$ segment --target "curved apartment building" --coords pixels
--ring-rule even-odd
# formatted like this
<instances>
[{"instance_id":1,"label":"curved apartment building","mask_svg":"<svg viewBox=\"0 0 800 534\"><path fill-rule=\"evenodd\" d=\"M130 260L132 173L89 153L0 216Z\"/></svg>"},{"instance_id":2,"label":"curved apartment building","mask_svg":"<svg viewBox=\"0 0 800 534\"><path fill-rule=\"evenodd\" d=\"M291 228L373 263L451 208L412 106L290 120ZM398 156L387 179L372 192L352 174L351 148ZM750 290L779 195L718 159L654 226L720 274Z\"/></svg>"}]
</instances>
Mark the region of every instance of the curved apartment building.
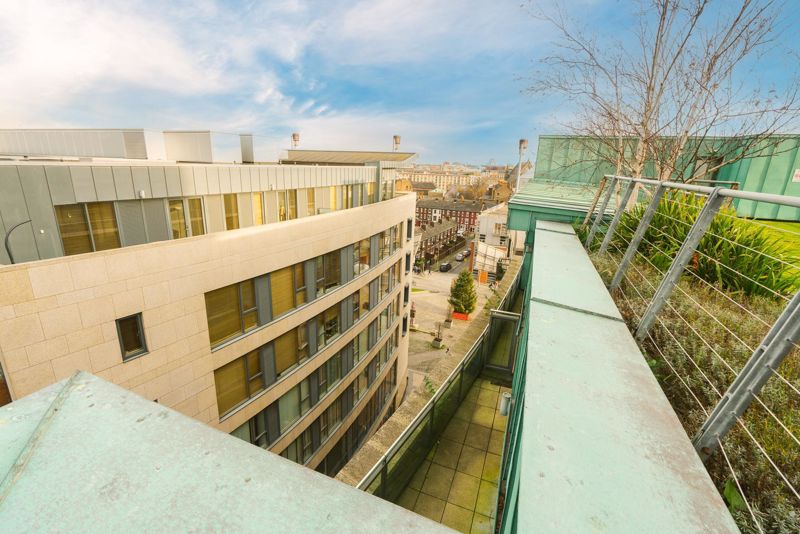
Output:
<instances>
[{"instance_id":1,"label":"curved apartment building","mask_svg":"<svg viewBox=\"0 0 800 534\"><path fill-rule=\"evenodd\" d=\"M0 363L9 394L14 400L83 369L240 438L332 476L393 411L405 389L408 346L407 326L415 198L411 195L394 195L392 166L379 162L358 166L195 164L95 160L91 161L0 161L0 216L5 233L17 222L32 219L13 232L9 240L15 265L0 266Z\"/></svg>"}]
</instances>

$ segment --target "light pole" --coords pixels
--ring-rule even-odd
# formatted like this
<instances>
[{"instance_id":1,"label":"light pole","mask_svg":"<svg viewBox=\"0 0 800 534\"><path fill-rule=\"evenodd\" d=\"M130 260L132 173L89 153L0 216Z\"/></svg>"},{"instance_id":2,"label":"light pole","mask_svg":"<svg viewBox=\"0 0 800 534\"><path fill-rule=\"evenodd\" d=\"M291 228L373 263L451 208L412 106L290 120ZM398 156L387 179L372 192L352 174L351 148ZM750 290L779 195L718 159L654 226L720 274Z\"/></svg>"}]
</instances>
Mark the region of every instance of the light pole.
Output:
<instances>
[{"instance_id":1,"label":"light pole","mask_svg":"<svg viewBox=\"0 0 800 534\"><path fill-rule=\"evenodd\" d=\"M516 183L515 192L518 192L520 183L521 167L521 163L523 154L526 150L528 146L528 142L527 139L519 139L519 157L517 169Z\"/></svg>"}]
</instances>

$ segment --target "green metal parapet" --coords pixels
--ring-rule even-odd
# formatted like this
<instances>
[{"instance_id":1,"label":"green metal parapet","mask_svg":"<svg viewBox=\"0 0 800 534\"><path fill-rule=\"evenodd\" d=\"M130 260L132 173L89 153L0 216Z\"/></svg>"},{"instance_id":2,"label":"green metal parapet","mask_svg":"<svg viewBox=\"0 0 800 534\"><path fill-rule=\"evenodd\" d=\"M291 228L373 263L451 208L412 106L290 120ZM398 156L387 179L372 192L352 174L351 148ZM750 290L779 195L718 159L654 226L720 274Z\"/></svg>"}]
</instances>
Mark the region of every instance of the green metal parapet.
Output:
<instances>
[{"instance_id":1,"label":"green metal parapet","mask_svg":"<svg viewBox=\"0 0 800 534\"><path fill-rule=\"evenodd\" d=\"M513 399L501 477L500 532L735 533L738 529L596 271L570 225L546 220L551 214L555 220L569 219L577 211L569 206L554 214L522 191L511 201L509 219L517 218L513 229L528 231L526 254L530 272L525 282L526 301L512 394ZM522 228L526 216L530 225Z\"/></svg>"}]
</instances>

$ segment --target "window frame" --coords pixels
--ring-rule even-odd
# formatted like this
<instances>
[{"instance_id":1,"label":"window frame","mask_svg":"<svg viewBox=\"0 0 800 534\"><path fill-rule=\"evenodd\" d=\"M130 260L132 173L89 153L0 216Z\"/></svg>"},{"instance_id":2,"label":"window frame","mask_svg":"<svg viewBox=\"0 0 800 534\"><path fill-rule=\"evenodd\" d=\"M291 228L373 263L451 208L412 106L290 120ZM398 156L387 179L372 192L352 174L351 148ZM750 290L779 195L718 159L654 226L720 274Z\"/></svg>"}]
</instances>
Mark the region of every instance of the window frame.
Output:
<instances>
[{"instance_id":1,"label":"window frame","mask_svg":"<svg viewBox=\"0 0 800 534\"><path fill-rule=\"evenodd\" d=\"M125 363L149 353L142 318L142 312L138 312L115 320L115 324L123 363ZM126 351L123 343L122 334L120 327L120 322L132 318L136 319L138 333L141 344L141 348L133 353L126 355Z\"/></svg>"}]
</instances>

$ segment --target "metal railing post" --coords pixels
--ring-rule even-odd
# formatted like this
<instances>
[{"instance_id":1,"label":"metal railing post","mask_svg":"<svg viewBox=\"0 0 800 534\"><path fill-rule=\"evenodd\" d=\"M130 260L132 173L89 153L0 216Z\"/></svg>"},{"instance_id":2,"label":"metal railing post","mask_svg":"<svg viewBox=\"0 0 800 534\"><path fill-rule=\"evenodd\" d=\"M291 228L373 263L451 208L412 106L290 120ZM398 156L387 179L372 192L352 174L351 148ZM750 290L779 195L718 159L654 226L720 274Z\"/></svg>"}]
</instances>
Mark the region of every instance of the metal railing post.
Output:
<instances>
[{"instance_id":1,"label":"metal railing post","mask_svg":"<svg viewBox=\"0 0 800 534\"><path fill-rule=\"evenodd\" d=\"M583 221L581 226L582 228L586 227L592 216L602 193L604 187L607 180L607 176L603 176L598 184L598 188L593 198L592 202L588 211Z\"/></svg>"},{"instance_id":2,"label":"metal railing post","mask_svg":"<svg viewBox=\"0 0 800 534\"><path fill-rule=\"evenodd\" d=\"M712 191L696 220L692 226L678 253L667 271L642 317L635 335L637 340L642 341L647 335L657 315L671 295L686 266L687 266L702 238L708 229L714 217L721 207L724 197L719 195L720 188L716 187Z\"/></svg>"},{"instance_id":3,"label":"metal railing post","mask_svg":"<svg viewBox=\"0 0 800 534\"><path fill-rule=\"evenodd\" d=\"M612 176L608 181L608 189L599 207L597 214L596 214L589 233L587 236L585 243L585 247L588 251L590 247L598 227L605 214L606 209L612 195L617 179Z\"/></svg>"},{"instance_id":4,"label":"metal railing post","mask_svg":"<svg viewBox=\"0 0 800 534\"><path fill-rule=\"evenodd\" d=\"M652 198L641 219L616 272L609 287L610 291L616 289L620 284L625 275L652 220L656 212L661 199L666 190L663 184L658 184Z\"/></svg>"},{"instance_id":5,"label":"metal railing post","mask_svg":"<svg viewBox=\"0 0 800 534\"><path fill-rule=\"evenodd\" d=\"M726 435L788 354L800 339L800 293L796 293L782 313L718 403L693 440L694 447L703 460L713 453L721 439Z\"/></svg>"},{"instance_id":6,"label":"metal railing post","mask_svg":"<svg viewBox=\"0 0 800 534\"><path fill-rule=\"evenodd\" d=\"M605 253L610 243L611 239L624 211L624 208L627 204L636 186L635 182L631 180L623 193L620 204L618 205L613 218L607 230L599 250L600 253Z\"/></svg>"}]
</instances>

